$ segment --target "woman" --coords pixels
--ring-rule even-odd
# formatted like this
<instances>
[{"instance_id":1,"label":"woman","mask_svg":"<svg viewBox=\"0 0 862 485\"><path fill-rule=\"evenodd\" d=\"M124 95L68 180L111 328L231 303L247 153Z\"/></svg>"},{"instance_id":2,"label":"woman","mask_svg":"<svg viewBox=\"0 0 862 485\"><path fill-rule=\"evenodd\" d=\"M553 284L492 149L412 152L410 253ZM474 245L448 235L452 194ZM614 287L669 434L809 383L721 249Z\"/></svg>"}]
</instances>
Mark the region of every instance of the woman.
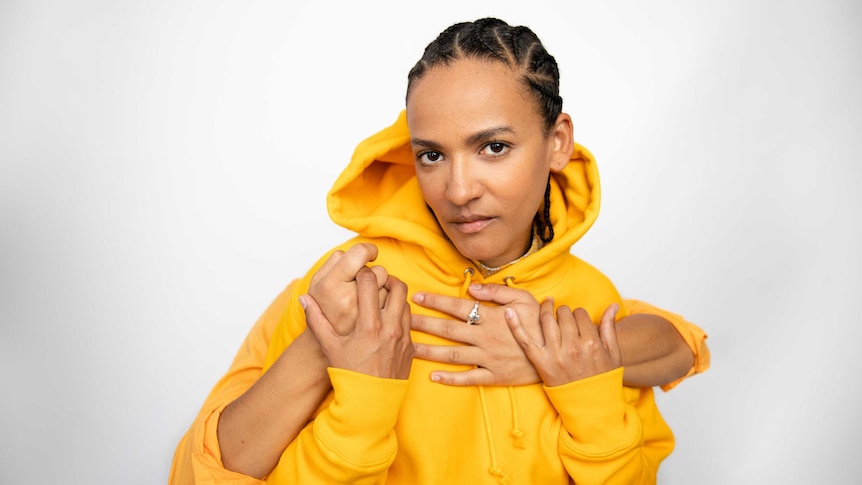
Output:
<instances>
[{"instance_id":1,"label":"woman","mask_svg":"<svg viewBox=\"0 0 862 485\"><path fill-rule=\"evenodd\" d=\"M229 374L219 383L176 454L171 482L258 483L253 477L267 476L267 483L645 483L654 482L658 464L673 448L673 437L655 407L652 390L623 386L624 370L646 361L648 375L662 359L642 359L643 341L627 337L622 324L633 312L606 277L568 252L596 218L598 207L597 172L591 154L573 142L571 119L562 110L556 63L532 31L493 19L453 25L432 42L409 75L406 110L393 125L363 142L331 191L328 202L332 219L360 235L330 252L280 296L257 325ZM704 337L666 313L692 348L677 377L691 367L692 353L703 371L707 354L698 356ZM476 337L477 332L495 336L494 346ZM478 325L453 325L447 315ZM676 332L661 318L657 328ZM514 359L499 357L515 349ZM554 309L554 300L567 304Z\"/></svg>"}]
</instances>

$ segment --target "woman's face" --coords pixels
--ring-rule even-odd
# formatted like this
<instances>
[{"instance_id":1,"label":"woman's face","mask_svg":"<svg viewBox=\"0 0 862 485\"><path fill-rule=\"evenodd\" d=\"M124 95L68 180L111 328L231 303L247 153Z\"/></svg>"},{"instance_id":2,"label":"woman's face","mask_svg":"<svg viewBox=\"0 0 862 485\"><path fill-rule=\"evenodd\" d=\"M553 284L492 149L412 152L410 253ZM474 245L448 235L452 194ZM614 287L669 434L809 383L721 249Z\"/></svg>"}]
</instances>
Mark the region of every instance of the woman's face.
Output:
<instances>
[{"instance_id":1,"label":"woman's face","mask_svg":"<svg viewBox=\"0 0 862 485\"><path fill-rule=\"evenodd\" d=\"M500 266L523 255L530 243L533 219L543 200L550 171L560 171L568 162L572 150L571 119L563 113L548 134L530 96L511 70L502 63L465 59L446 66L435 66L413 85L407 101L407 115L418 181L423 195L444 231L462 255L492 267Z\"/></svg>"}]
</instances>

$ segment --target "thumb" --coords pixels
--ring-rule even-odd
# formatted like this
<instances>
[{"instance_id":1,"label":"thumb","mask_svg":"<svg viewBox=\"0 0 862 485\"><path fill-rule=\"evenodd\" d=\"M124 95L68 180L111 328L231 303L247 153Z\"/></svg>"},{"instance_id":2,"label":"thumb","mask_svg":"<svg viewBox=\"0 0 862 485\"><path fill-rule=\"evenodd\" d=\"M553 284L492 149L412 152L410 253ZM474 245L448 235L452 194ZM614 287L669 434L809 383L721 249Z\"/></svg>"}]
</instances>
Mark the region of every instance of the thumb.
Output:
<instances>
[{"instance_id":1,"label":"thumb","mask_svg":"<svg viewBox=\"0 0 862 485\"><path fill-rule=\"evenodd\" d=\"M304 311L307 327L321 346L324 347L328 339L337 338L338 335L331 323L325 316L314 298L307 294L299 297L299 301Z\"/></svg>"},{"instance_id":2,"label":"thumb","mask_svg":"<svg viewBox=\"0 0 862 485\"><path fill-rule=\"evenodd\" d=\"M512 288L503 284L490 283L484 284L474 283L469 286L468 291L470 295L480 301L493 302L504 305L520 302L522 299L524 303L535 301L531 294L525 290Z\"/></svg>"},{"instance_id":3,"label":"thumb","mask_svg":"<svg viewBox=\"0 0 862 485\"><path fill-rule=\"evenodd\" d=\"M619 305L615 303L609 306L605 311L602 316L599 328L599 334L604 346L616 363L621 363L621 354L617 338L615 323L615 317L619 310Z\"/></svg>"}]
</instances>

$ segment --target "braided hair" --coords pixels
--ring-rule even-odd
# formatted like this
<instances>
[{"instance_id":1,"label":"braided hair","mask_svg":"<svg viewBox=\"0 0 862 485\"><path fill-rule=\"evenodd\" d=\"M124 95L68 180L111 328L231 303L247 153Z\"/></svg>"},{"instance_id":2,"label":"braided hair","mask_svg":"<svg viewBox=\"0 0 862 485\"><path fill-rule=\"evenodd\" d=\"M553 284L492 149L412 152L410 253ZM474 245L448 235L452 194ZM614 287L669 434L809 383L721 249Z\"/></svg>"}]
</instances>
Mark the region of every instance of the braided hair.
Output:
<instances>
[{"instance_id":1,"label":"braided hair","mask_svg":"<svg viewBox=\"0 0 862 485\"><path fill-rule=\"evenodd\" d=\"M422 57L408 73L407 97L416 82L435 66L447 66L455 61L466 58L494 61L504 63L518 76L534 100L536 108L542 119L546 133L551 131L562 109L562 99L559 94L559 70L555 59L546 50L537 35L526 26L512 26L497 18L483 18L472 22L456 23L446 29L426 47ZM534 218L538 235L545 244L554 238L553 226L550 222L550 177L545 193L543 208Z\"/></svg>"}]
</instances>

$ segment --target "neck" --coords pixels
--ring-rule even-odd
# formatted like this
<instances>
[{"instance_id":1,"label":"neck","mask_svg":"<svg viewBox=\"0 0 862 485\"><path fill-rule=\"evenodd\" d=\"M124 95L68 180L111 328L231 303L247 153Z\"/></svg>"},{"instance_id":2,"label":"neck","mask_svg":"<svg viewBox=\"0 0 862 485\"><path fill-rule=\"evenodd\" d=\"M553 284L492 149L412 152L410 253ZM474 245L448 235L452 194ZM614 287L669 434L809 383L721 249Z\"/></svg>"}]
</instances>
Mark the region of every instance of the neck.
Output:
<instances>
[{"instance_id":1,"label":"neck","mask_svg":"<svg viewBox=\"0 0 862 485\"><path fill-rule=\"evenodd\" d=\"M474 262L484 277L488 277L511 265L516 263L537 251L541 246L541 242L534 229L531 233L530 241L524 254L513 260L496 267L491 267L482 263L481 261L474 261Z\"/></svg>"}]
</instances>

